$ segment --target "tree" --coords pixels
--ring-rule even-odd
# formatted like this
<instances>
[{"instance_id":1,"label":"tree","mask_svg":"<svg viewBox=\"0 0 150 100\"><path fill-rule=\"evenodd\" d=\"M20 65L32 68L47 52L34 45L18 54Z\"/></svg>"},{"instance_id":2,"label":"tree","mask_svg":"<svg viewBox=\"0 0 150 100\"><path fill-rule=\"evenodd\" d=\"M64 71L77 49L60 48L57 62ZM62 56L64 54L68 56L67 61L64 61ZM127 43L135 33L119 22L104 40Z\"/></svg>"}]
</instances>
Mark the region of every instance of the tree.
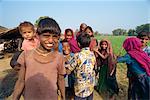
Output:
<instances>
[{"instance_id":1,"label":"tree","mask_svg":"<svg viewBox=\"0 0 150 100\"><path fill-rule=\"evenodd\" d=\"M116 29L112 31L113 35L117 36L120 35L125 35L126 34L126 30L124 29L119 28L117 29Z\"/></svg>"},{"instance_id":2,"label":"tree","mask_svg":"<svg viewBox=\"0 0 150 100\"><path fill-rule=\"evenodd\" d=\"M48 16L42 16L40 17L36 20L35 24L36 28L38 24L41 19L48 18Z\"/></svg>"},{"instance_id":3,"label":"tree","mask_svg":"<svg viewBox=\"0 0 150 100\"><path fill-rule=\"evenodd\" d=\"M94 35L98 35L99 33L100 32L96 31L95 30Z\"/></svg>"},{"instance_id":4,"label":"tree","mask_svg":"<svg viewBox=\"0 0 150 100\"><path fill-rule=\"evenodd\" d=\"M130 36L136 36L137 34L134 29L129 29L127 33L129 37Z\"/></svg>"},{"instance_id":5,"label":"tree","mask_svg":"<svg viewBox=\"0 0 150 100\"><path fill-rule=\"evenodd\" d=\"M150 23L146 23L148 24L143 24L139 26L136 27L136 33L138 34L142 32L148 32L149 34L150 30Z\"/></svg>"}]
</instances>

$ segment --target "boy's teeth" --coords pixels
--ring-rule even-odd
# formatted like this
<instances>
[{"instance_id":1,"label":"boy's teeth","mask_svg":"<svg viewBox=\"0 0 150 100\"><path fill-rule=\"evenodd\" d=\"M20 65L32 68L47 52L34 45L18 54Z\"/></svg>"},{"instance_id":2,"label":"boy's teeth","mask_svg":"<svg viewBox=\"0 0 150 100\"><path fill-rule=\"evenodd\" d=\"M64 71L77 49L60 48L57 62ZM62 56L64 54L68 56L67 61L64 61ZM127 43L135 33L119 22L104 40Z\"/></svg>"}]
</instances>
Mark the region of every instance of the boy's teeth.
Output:
<instances>
[{"instance_id":1,"label":"boy's teeth","mask_svg":"<svg viewBox=\"0 0 150 100\"><path fill-rule=\"evenodd\" d=\"M54 46L51 44L47 44L47 46Z\"/></svg>"}]
</instances>

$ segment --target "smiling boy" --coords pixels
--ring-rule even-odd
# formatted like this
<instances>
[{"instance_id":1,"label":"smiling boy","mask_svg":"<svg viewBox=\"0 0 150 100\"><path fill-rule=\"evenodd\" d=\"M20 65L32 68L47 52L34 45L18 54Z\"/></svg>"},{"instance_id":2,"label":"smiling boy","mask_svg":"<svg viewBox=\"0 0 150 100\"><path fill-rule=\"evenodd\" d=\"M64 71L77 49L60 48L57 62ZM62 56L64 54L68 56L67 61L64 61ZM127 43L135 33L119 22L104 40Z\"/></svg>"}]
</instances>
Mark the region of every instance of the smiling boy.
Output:
<instances>
[{"instance_id":1,"label":"smiling boy","mask_svg":"<svg viewBox=\"0 0 150 100\"><path fill-rule=\"evenodd\" d=\"M19 65L20 63L21 68L19 72L19 78L16 84L15 89L13 95L13 100L17 100L19 99L21 94L24 88L24 99L27 100L57 100L57 92L58 88L60 90L62 99L65 99L65 90L64 77L65 71L63 55L58 52L59 51L54 51L55 43L56 45L55 41L54 41L61 32L60 28L56 21L54 19L50 18L45 18L40 20L37 28L37 32L39 36L40 46L33 50L27 51L23 51L23 53L19 56L18 61Z\"/></svg>"}]
</instances>

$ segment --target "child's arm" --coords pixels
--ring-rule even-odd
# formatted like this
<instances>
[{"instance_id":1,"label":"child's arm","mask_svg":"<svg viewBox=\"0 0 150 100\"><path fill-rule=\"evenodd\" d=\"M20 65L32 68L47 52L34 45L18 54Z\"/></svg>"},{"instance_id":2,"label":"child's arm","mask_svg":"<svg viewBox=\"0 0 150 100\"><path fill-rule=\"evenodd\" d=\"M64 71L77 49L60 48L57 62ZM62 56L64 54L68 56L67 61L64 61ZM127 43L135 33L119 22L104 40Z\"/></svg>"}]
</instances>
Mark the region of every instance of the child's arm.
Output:
<instances>
[{"instance_id":1,"label":"child's arm","mask_svg":"<svg viewBox=\"0 0 150 100\"><path fill-rule=\"evenodd\" d=\"M65 82L64 75L58 75L58 87L61 92L61 96L62 100L65 100Z\"/></svg>"},{"instance_id":2,"label":"child's arm","mask_svg":"<svg viewBox=\"0 0 150 100\"><path fill-rule=\"evenodd\" d=\"M95 52L103 58L101 59L105 59L109 56L106 54L107 55L103 55L98 51Z\"/></svg>"},{"instance_id":3,"label":"child's arm","mask_svg":"<svg viewBox=\"0 0 150 100\"><path fill-rule=\"evenodd\" d=\"M67 75L71 74L71 70L68 69L69 66L70 68L70 64L65 65L66 67L66 73Z\"/></svg>"},{"instance_id":4,"label":"child's arm","mask_svg":"<svg viewBox=\"0 0 150 100\"><path fill-rule=\"evenodd\" d=\"M126 63L130 64L131 62L129 54L125 54L124 56L118 57L117 56L116 63Z\"/></svg>"},{"instance_id":5,"label":"child's arm","mask_svg":"<svg viewBox=\"0 0 150 100\"><path fill-rule=\"evenodd\" d=\"M19 56L22 52L23 51L17 51L13 56L11 60L10 61L10 66L16 70L17 70L21 67L19 67L19 62L18 64L17 60Z\"/></svg>"},{"instance_id":6,"label":"child's arm","mask_svg":"<svg viewBox=\"0 0 150 100\"><path fill-rule=\"evenodd\" d=\"M69 60L69 64L67 64L65 65L66 69L66 73L69 74L74 70L77 65L77 55L79 54L74 54L74 58L73 56L71 60Z\"/></svg>"},{"instance_id":7,"label":"child's arm","mask_svg":"<svg viewBox=\"0 0 150 100\"><path fill-rule=\"evenodd\" d=\"M94 51L104 59L105 59L109 56L107 55L103 55L99 52L97 47L92 49L94 50L92 51Z\"/></svg>"},{"instance_id":8,"label":"child's arm","mask_svg":"<svg viewBox=\"0 0 150 100\"><path fill-rule=\"evenodd\" d=\"M25 67L23 66L22 65L19 72L19 76L17 82L16 82L13 94L13 100L19 100L24 88L25 84Z\"/></svg>"}]
</instances>

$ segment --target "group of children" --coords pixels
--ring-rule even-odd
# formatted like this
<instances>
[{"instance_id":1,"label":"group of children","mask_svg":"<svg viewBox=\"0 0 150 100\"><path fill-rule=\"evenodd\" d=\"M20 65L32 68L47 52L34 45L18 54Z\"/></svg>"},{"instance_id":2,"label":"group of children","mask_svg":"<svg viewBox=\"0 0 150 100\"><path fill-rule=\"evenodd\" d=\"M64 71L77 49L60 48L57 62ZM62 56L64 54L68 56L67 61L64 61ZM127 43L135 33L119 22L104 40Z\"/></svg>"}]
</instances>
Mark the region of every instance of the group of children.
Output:
<instances>
[{"instance_id":1,"label":"group of children","mask_svg":"<svg viewBox=\"0 0 150 100\"><path fill-rule=\"evenodd\" d=\"M123 46L127 53L121 57L116 57L113 52L111 43L107 40L103 39L98 43L94 36L94 33L91 27L86 25L85 23L82 23L80 27L81 28L76 37L76 39L72 29L66 29L64 35L65 39L60 41L61 30L58 24L54 19L48 17L40 20L37 27L36 32L33 25L29 22L24 22L19 25L19 30L21 34L24 39L22 45L22 51L17 54L13 57L11 61L11 65L14 69L18 71L19 76L14 89L13 96L13 100L18 100L22 93L25 100L57 100L57 93L59 89L61 96L61 100L93 100L93 93L95 85L95 77L99 76L98 82L96 86L96 90L101 94L108 94L108 99L112 100L116 99L114 95L119 93L119 90L116 78L116 71L117 63L124 62L127 64L128 72L129 84L128 99L149 99L150 73L150 49L147 45L147 41L149 41L149 38L147 34L143 33L138 36L138 38L134 37L128 38L124 41Z\"/></svg>"}]
</instances>

